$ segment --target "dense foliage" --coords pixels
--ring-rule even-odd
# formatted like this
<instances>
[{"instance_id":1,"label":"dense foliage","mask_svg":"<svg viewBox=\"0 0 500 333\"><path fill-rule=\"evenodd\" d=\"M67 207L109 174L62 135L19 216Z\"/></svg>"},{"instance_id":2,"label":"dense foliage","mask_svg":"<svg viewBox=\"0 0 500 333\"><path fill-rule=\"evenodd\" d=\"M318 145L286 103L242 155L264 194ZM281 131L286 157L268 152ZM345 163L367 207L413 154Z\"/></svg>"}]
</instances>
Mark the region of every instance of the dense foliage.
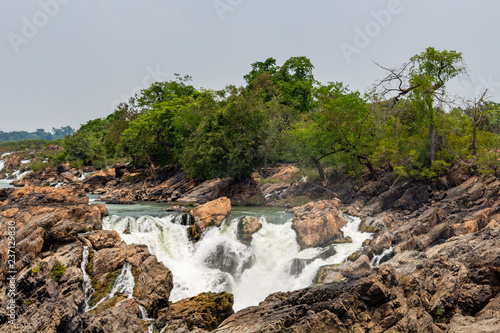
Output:
<instances>
[{"instance_id":1,"label":"dense foliage","mask_svg":"<svg viewBox=\"0 0 500 333\"><path fill-rule=\"evenodd\" d=\"M52 157L54 162L69 161L77 165L90 164L99 167L107 166L117 159L125 159L134 166L153 172L166 165L181 167L189 176L204 179L223 177L243 179L260 167L284 162L294 163L308 170L316 170L317 176L326 182L331 176L360 175L365 173L375 178L384 170L392 170L400 176L427 180L442 176L454 163L475 172L491 173L497 170L498 135L500 131L499 105L487 100L487 93L466 99L460 104L449 104L446 95L446 86L450 81L466 74L461 53L428 48L399 67L387 69L387 76L376 83L373 90L365 94L351 90L341 82L319 83L313 76L314 65L305 57L292 57L280 65L272 58L252 64L244 87L229 86L220 91L197 89L190 84L191 78L178 76L175 80L155 83L125 103L120 104L109 117L89 121L63 141L65 150Z\"/></svg>"}]
</instances>

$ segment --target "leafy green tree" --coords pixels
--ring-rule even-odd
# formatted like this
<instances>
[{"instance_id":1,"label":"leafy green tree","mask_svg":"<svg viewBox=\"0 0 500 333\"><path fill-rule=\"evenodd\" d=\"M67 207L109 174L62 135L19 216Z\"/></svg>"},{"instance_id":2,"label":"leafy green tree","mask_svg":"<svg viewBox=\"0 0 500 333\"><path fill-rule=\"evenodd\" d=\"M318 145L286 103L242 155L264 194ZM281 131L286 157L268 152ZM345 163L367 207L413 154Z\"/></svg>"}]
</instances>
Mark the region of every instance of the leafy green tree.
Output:
<instances>
[{"instance_id":1,"label":"leafy green tree","mask_svg":"<svg viewBox=\"0 0 500 333\"><path fill-rule=\"evenodd\" d=\"M282 66L278 66L275 59L269 58L263 62L256 62L252 64L252 70L244 77L248 85L248 89L260 89L265 103L273 99L277 99L282 104L293 107L302 112L310 112L313 108L313 93L316 82L312 73L314 67L308 58L304 57L290 57ZM269 78L272 83L268 85L266 90L262 90L262 82Z\"/></svg>"},{"instance_id":2,"label":"leafy green tree","mask_svg":"<svg viewBox=\"0 0 500 333\"><path fill-rule=\"evenodd\" d=\"M173 118L178 109L183 107L191 100L187 97L182 98L176 98L166 101L157 103L153 105L145 112L129 123L127 129L125 129L120 137L119 149L126 155L130 157L135 165L142 166L148 166L154 170L156 167L176 162L174 156L174 149L176 145L175 138L175 131L172 124Z\"/></svg>"},{"instance_id":3,"label":"leafy green tree","mask_svg":"<svg viewBox=\"0 0 500 333\"><path fill-rule=\"evenodd\" d=\"M452 51L439 51L430 46L423 52L410 58L412 65L410 69L410 78L409 83L412 88L412 96L429 125L430 159L432 164L436 159L436 143L435 128L437 120L436 117L437 109L435 105L445 93L445 86L448 81L465 72L466 69L460 52Z\"/></svg>"},{"instance_id":4,"label":"leafy green tree","mask_svg":"<svg viewBox=\"0 0 500 333\"><path fill-rule=\"evenodd\" d=\"M394 106L402 97L407 97L415 103L420 119L427 123L428 128L429 152L429 158L431 165L436 159L436 129L438 109L438 104L444 102L446 84L452 79L466 74L466 70L461 53L454 51L439 51L432 47L428 47L425 51L410 58L410 62L402 65L399 69L390 69L379 66L388 71L388 75L378 83L377 87L381 90L381 96L391 96Z\"/></svg>"},{"instance_id":5,"label":"leafy green tree","mask_svg":"<svg viewBox=\"0 0 500 333\"><path fill-rule=\"evenodd\" d=\"M352 92L341 83L330 83L327 85L319 87L317 94L318 102L318 110L313 114L305 115L304 119L295 126L295 130L291 132L291 139L294 140L298 155L307 157L316 167L321 178L326 181L327 177L320 162L324 158L333 155L338 156L340 161L352 169L356 169L358 165L367 167L373 177L377 178L377 173L371 161L370 155L374 140L373 121L373 115L366 102L361 96L359 92Z\"/></svg>"},{"instance_id":6,"label":"leafy green tree","mask_svg":"<svg viewBox=\"0 0 500 333\"><path fill-rule=\"evenodd\" d=\"M230 94L226 99L220 101L212 113L206 115L190 138L184 145L180 162L190 176L205 179L211 179L225 177L229 177L239 180L246 178L258 167L263 164L265 152L265 144L269 131L269 125L265 106L261 99L249 92L229 86L225 91Z\"/></svg>"}]
</instances>

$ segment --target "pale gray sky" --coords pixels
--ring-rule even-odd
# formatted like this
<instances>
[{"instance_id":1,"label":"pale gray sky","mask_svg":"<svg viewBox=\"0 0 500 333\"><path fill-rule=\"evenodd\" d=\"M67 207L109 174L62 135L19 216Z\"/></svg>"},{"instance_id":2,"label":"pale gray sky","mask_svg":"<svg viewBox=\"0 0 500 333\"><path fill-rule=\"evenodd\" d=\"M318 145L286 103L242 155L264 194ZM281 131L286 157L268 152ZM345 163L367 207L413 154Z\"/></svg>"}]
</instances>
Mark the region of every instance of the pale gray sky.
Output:
<instances>
[{"instance_id":1,"label":"pale gray sky","mask_svg":"<svg viewBox=\"0 0 500 333\"><path fill-rule=\"evenodd\" d=\"M117 103L157 80L172 80L175 73L192 75L194 86L217 89L229 84L241 85L251 63L273 57L282 63L291 56L308 56L315 67L314 75L320 82L342 81L353 89L363 91L385 74L372 61L391 67L396 67L429 46L462 52L470 73L470 82L454 83L449 90L468 98L488 87L491 98L500 103L500 45L496 35L500 30L500 0L357 0L343 1L321 0L308 1L288 0L59 0L2 0L0 9L0 131L47 129L68 125L77 128L88 120L108 115Z\"/></svg>"}]
</instances>

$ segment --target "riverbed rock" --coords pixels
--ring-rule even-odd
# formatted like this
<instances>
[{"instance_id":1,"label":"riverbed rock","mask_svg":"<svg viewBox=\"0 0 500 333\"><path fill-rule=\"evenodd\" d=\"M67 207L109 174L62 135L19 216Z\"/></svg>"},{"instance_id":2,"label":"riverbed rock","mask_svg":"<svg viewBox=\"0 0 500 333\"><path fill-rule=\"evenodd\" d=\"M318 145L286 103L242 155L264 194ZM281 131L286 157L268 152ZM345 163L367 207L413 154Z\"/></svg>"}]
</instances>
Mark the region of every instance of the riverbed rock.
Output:
<instances>
[{"instance_id":1,"label":"riverbed rock","mask_svg":"<svg viewBox=\"0 0 500 333\"><path fill-rule=\"evenodd\" d=\"M72 173L68 171L67 172L63 172L59 177L64 181L68 183L74 183L78 182L78 180L76 176Z\"/></svg>"},{"instance_id":2,"label":"riverbed rock","mask_svg":"<svg viewBox=\"0 0 500 333\"><path fill-rule=\"evenodd\" d=\"M286 182L292 182L293 179L298 177L299 173L300 175L300 170L296 167L293 165L284 165L275 173L269 178L279 181Z\"/></svg>"},{"instance_id":3,"label":"riverbed rock","mask_svg":"<svg viewBox=\"0 0 500 333\"><path fill-rule=\"evenodd\" d=\"M163 315L157 321L163 323L169 322L169 324L166 332L177 332L184 329L187 332L191 332L195 329L202 329L208 331L212 331L216 328L227 318L234 313L232 308L233 304L233 296L228 293L216 293L209 292L202 293L194 297L182 300L172 304L165 310Z\"/></svg>"},{"instance_id":4,"label":"riverbed rock","mask_svg":"<svg viewBox=\"0 0 500 333\"><path fill-rule=\"evenodd\" d=\"M259 221L257 217L249 216L245 216L238 219L238 239L243 243L247 245L252 241L253 234L257 232L262 228L262 224Z\"/></svg>"},{"instance_id":5,"label":"riverbed rock","mask_svg":"<svg viewBox=\"0 0 500 333\"><path fill-rule=\"evenodd\" d=\"M214 200L202 205L195 207L190 213L193 223L189 230L189 233L193 240L198 240L201 235L208 227L213 226L217 227L221 225L225 218L230 214L231 210L231 201L226 197L221 197L221 198Z\"/></svg>"},{"instance_id":6,"label":"riverbed rock","mask_svg":"<svg viewBox=\"0 0 500 333\"><path fill-rule=\"evenodd\" d=\"M324 247L336 242L342 242L344 238L343 232L339 229L347 223L341 215L339 208L340 202L337 198L336 200L324 200L317 202L312 202L300 207L296 207L290 210L292 213L296 214L296 218L294 218L292 228L297 232L297 240L301 249L320 246Z\"/></svg>"}]
</instances>

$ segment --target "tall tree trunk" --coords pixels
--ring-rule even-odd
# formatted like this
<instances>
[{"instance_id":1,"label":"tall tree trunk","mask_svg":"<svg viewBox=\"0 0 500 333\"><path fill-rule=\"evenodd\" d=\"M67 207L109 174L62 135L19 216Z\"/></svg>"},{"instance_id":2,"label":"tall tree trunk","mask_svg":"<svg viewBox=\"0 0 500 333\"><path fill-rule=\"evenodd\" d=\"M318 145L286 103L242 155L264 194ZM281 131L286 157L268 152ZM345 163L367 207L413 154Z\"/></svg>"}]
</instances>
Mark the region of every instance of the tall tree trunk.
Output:
<instances>
[{"instance_id":1,"label":"tall tree trunk","mask_svg":"<svg viewBox=\"0 0 500 333\"><path fill-rule=\"evenodd\" d=\"M378 175L373 166L369 157L362 155L358 155L357 157L360 164L361 164L367 167L370 172L371 176L375 179L378 179ZM360 161L362 160L366 161L364 162Z\"/></svg>"},{"instance_id":2,"label":"tall tree trunk","mask_svg":"<svg viewBox=\"0 0 500 333\"><path fill-rule=\"evenodd\" d=\"M315 165L317 169L319 175L322 181L322 182L326 182L327 178L323 168L319 160L315 158L313 158L313 162Z\"/></svg>"},{"instance_id":3,"label":"tall tree trunk","mask_svg":"<svg viewBox=\"0 0 500 333\"><path fill-rule=\"evenodd\" d=\"M476 156L476 131L477 123L474 119L473 126L473 130L472 147L472 155L475 156Z\"/></svg>"},{"instance_id":4,"label":"tall tree trunk","mask_svg":"<svg viewBox=\"0 0 500 333\"><path fill-rule=\"evenodd\" d=\"M429 130L430 148L430 157L431 165L433 164L436 158L436 145L435 130L434 123L431 122Z\"/></svg>"}]
</instances>

